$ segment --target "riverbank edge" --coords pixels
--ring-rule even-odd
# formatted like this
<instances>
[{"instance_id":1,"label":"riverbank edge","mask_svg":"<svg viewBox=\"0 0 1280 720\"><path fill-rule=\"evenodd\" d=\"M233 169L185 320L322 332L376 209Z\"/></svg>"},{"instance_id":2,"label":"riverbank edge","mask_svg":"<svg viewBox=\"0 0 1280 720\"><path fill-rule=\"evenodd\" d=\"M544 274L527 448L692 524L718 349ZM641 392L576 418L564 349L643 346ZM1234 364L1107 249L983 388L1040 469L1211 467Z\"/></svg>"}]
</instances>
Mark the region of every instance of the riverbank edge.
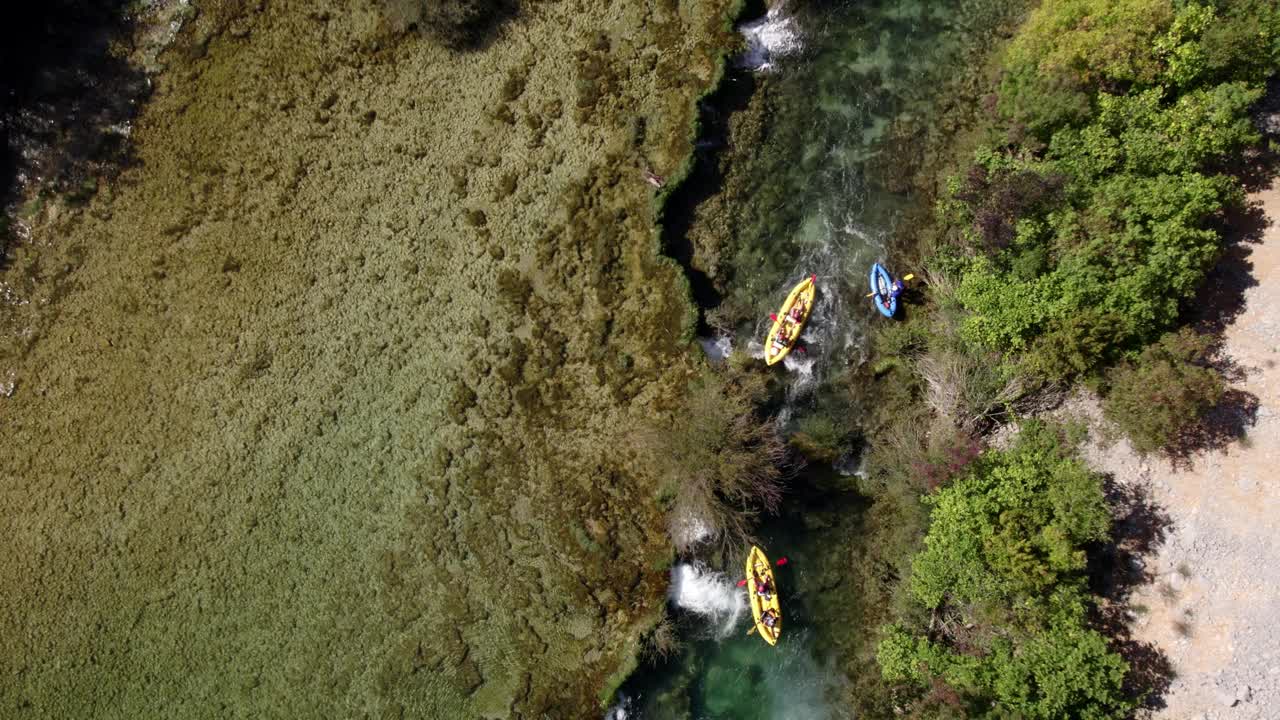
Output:
<instances>
[{"instance_id":1,"label":"riverbank edge","mask_svg":"<svg viewBox=\"0 0 1280 720\"><path fill-rule=\"evenodd\" d=\"M691 258L684 263L672 254L672 239L667 235L670 225L668 213L683 191L687 191L694 178L699 159L696 144L707 130L705 119L698 107L722 91L730 75L730 62L744 47L744 39L734 29L740 24L763 16L777 0L732 0L726 13L724 28L734 39L734 43L722 49L716 61L715 75L710 83L693 101L694 112L685 138L689 149L677 169L655 193L652 205L652 235L655 253L664 263L668 262L678 269L686 300L687 312L682 339L699 358L706 358L696 343L696 335L701 317L709 309L699 305L690 272L698 271ZM731 143L714 151L715 156L732 151Z\"/></svg>"},{"instance_id":2,"label":"riverbank edge","mask_svg":"<svg viewBox=\"0 0 1280 720\"><path fill-rule=\"evenodd\" d=\"M938 162L922 164L910 173L910 180L905 183L919 199L915 224L908 223L896 230L887 249L890 255L901 253L916 254L918 236L925 224L932 221L932 211L946 175L968 158L965 154L966 147L957 141L947 143L945 149L934 154L925 151L920 155L939 158ZM667 228L662 221L669 203L695 172L699 159L696 153L689 155L680 167L680 172L659 191L655 199L655 233L663 259L677 262L683 269L682 275L690 296L690 305L696 313L710 308L699 308L693 295L687 267L670 256L663 235ZM982 94L964 85L965 80L956 80L939 90L934 101L940 108L949 105L977 108ZM982 69L976 75L988 79L1010 36L1006 32L994 46L971 52L982 59L977 65ZM709 159L714 162L752 152L739 145L733 119L723 121L730 132L726 146L715 149ZM882 389L868 373L875 360L872 356L855 373L857 386L869 392ZM759 79L750 98L750 107L742 112L758 116L765 112L756 101L768 90L769 77ZM699 103L719 92L730 75L728 66L721 63L716 80L700 98ZM860 497L872 499L866 492L843 485L837 488L812 488L817 492L843 495L851 491ZM602 698L616 699L616 691L639 666L637 655L630 672L620 675L617 684L605 690ZM878 641L878 622L857 631L869 640L866 646L873 649ZM702 115L698 114L691 125L692 138L695 142L704 128ZM849 538L850 549L868 544L866 538ZM964 134L964 141L972 146L974 132ZM876 396L866 399L868 406L879 406ZM696 327L699 318L694 316L685 328ZM690 229L702 229L696 218ZM654 624L662 617L661 613L654 613ZM694 258L698 258L699 248L695 241ZM1035 3L1026 0L1026 12ZM740 128L741 133L751 132L748 128ZM938 134L930 133L929 137L936 140ZM821 623L834 628L834 623Z\"/></svg>"},{"instance_id":3,"label":"riverbank edge","mask_svg":"<svg viewBox=\"0 0 1280 720\"><path fill-rule=\"evenodd\" d=\"M1132 466L1141 462L1142 482L1149 472L1148 463L1158 458L1167 461L1172 472L1185 458L1159 450L1153 456L1133 452L1129 440L1111 419L1101 419L1097 388L1101 374L1118 365L1119 361L1089 375L1079 376L1064 386L1047 384L1029 389L1025 395L1010 401L975 438L976 452L1003 451L1026 420L1045 418L1051 423L1059 423L1064 435L1063 445L1074 458L1109 477L1113 468L1098 459L1099 454L1118 455L1112 444L1119 442ZM937 162L923 164L910 182L927 200L919 203L920 215L914 218L911 232L895 235L891 248L909 258L913 267L924 269L928 260L937 258L948 222L940 213L942 204L949 196L948 180L960 179L962 172L975 165L974 151L984 147L983 134L990 138L1000 130L1001 114L992 103L985 111L991 119L983 122L981 104L994 102L1005 69L1000 66L1008 47L1042 2L1029 0L1013 35L1004 36L986 53L984 73L991 84L990 95L977 94L969 97L972 125L941 143ZM1157 644L1147 649L1146 666L1134 661L1126 651L1132 649L1134 628L1111 624L1106 611L1128 614L1129 620L1147 613L1146 605L1134 603L1132 595L1112 597L1109 593L1093 589L1092 583L1123 585L1126 580L1109 577L1135 572L1130 568L1110 564L1109 553L1131 559L1141 576L1145 553L1132 551L1135 511L1123 498L1107 496L1107 505L1115 524L1108 539L1098 547L1089 548L1088 569L1094 601L1099 605L1086 626L1105 636L1109 650L1124 658L1128 672L1125 700L1135 704L1139 713L1173 714L1162 704L1171 678L1177 680L1177 669L1162 677L1159 662L1166 660ZM893 371L880 363L897 362L894 354L880 351L880 342L902 324L884 324L872 332L871 354L867 365L877 380L869 384L869 392L878 393L872 407L886 407L887 389L882 377ZM1184 300L1176 320L1167 331L1172 334L1204 323L1190 298ZM917 291L914 305L926 324L934 322L941 306L927 287ZM1225 162L1225 174L1248 191L1250 182L1257 183L1257 169L1244 170L1231 162L1249 164L1244 157ZM1232 234L1238 232L1229 218L1220 218L1222 225L1216 227L1220 250L1228 253L1233 242ZM1262 135L1261 147L1244 147L1239 156L1274 154L1275 138L1257 127ZM1156 596L1155 579L1147 579L1138 592L1148 600ZM1212 294L1212 273L1203 279L1193 297ZM868 447L886 432L866 436ZM1130 478L1112 479L1127 488ZM902 559L910 563L917 553L907 553ZM1078 412L1081 404L1087 405L1092 414ZM1222 335L1222 328L1211 329L1208 335ZM917 496L922 499L937 491L926 490ZM876 636L883 635L883 627L872 628ZM1269 82L1273 88L1278 79L1274 73ZM1032 403L1025 407L1018 404L1030 398ZM1084 440L1073 433L1088 433ZM1274 164L1266 178L1274 177ZM964 92L950 99L962 100ZM1229 263L1230 257L1214 262ZM925 532L932 522L926 519Z\"/></svg>"},{"instance_id":4,"label":"riverbank edge","mask_svg":"<svg viewBox=\"0 0 1280 720\"><path fill-rule=\"evenodd\" d=\"M704 311L696 301L689 267L670 254L664 221L669 204L693 177L697 162L696 142L705 130L702 114L697 111L698 106L720 91L729 74L729 66L734 56L741 48L741 38L732 30L739 24L749 20L766 9L760 0L733 0L725 14L724 27L735 39L734 44L722 48L716 61L715 75L710 83L691 103L694 110L685 138L689 150L675 172L671 174L654 195L651 205L651 236L653 252L659 263L666 264L678 271L677 276L684 293L685 316L682 326L684 330L680 340L691 354L706 362L705 356L695 340L700 317ZM601 708L606 709L615 701L619 690L640 666L644 649L644 638L661 622L667 611L664 602L634 625L639 631L629 640L624 662L609 677L599 694ZM670 568L677 556L673 545L665 563Z\"/></svg>"}]
</instances>

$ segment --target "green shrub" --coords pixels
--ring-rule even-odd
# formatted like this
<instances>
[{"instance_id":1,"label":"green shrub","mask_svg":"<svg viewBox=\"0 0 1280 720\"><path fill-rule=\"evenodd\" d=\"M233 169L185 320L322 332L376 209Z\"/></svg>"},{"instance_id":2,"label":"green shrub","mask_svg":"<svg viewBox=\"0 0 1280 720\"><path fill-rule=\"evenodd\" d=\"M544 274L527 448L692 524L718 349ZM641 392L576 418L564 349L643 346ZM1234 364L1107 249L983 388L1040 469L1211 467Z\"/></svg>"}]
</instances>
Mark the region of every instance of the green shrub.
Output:
<instances>
[{"instance_id":1,"label":"green shrub","mask_svg":"<svg viewBox=\"0 0 1280 720\"><path fill-rule=\"evenodd\" d=\"M1181 303L1193 295L1220 251L1221 237L1209 224L1224 207L1240 199L1238 184L1228 178L1194 173L1150 176L1121 172L1067 190L1080 197L1077 207L1062 207L1043 215L1045 231L1020 233L1011 246L993 256L975 258L965 269L956 296L971 313L963 322L961 334L968 342L997 351L1038 354L1027 362L1054 380L1088 372L1128 349L1136 349L1174 324ZM1054 260L1037 262L1035 268L1019 265L1032 251Z\"/></svg>"},{"instance_id":2,"label":"green shrub","mask_svg":"<svg viewBox=\"0 0 1280 720\"><path fill-rule=\"evenodd\" d=\"M877 653L884 679L922 689L932 684L936 691L920 701L936 704L939 682L957 695L972 716L1042 718L1119 718L1133 709L1123 687L1129 666L1109 648L1105 637L1086 626L1089 601L1086 591L1084 545L1106 538L1111 520L1103 498L1101 477L1089 471L1065 446L1056 429L1037 423L1027 423L1009 450L985 452L959 480L928 499L934 508L922 551L914 558L909 585L916 602L934 613L929 634L901 622L886 627Z\"/></svg>"},{"instance_id":3,"label":"green shrub","mask_svg":"<svg viewBox=\"0 0 1280 720\"><path fill-rule=\"evenodd\" d=\"M1125 363L1111 370L1107 376L1109 390L1103 404L1104 414L1127 434L1135 448L1141 452L1151 452L1167 447L1182 431L1196 423L1206 411L1218 402L1225 390L1223 379L1217 371L1205 365L1209 348L1209 340L1188 330L1167 334L1157 343L1143 351L1136 361Z\"/></svg>"},{"instance_id":4,"label":"green shrub","mask_svg":"<svg viewBox=\"0 0 1280 720\"><path fill-rule=\"evenodd\" d=\"M1263 82L1280 60L1280 5L1250 0L1175 3L1168 0L1054 0L1041 4L1018 34L1005 57L999 107L1007 121L1029 125L1034 139L979 151L966 177L952 181L938 211L949 237L976 258L964 266L956 297L968 312L961 334L969 343L1020 356L1023 369L1053 381L1088 375L1153 341L1176 323L1180 305L1193 295L1220 251L1221 238L1214 221L1227 208L1243 200L1239 181L1213 173L1260 139L1249 120L1249 110L1263 95Z\"/></svg>"},{"instance_id":5,"label":"green shrub","mask_svg":"<svg viewBox=\"0 0 1280 720\"><path fill-rule=\"evenodd\" d=\"M846 448L850 433L830 417L823 414L814 413L806 415L799 420L795 431L788 440L789 444L812 462L830 463L836 460Z\"/></svg>"},{"instance_id":6,"label":"green shrub","mask_svg":"<svg viewBox=\"0 0 1280 720\"><path fill-rule=\"evenodd\" d=\"M1010 117L1025 124L1046 139L1057 127L1085 120L1091 112L1091 95L1103 86L1151 85L1159 78L1163 65L1152 50L1155 42L1171 26L1174 16L1171 0L1058 0L1043 3L1031 16L1010 45L1005 63L1006 75L1000 87L1000 107Z\"/></svg>"},{"instance_id":7,"label":"green shrub","mask_svg":"<svg viewBox=\"0 0 1280 720\"><path fill-rule=\"evenodd\" d=\"M966 475L931 498L932 518L924 549L913 562L912 593L923 606L933 608L945 603L1000 603L1030 607L1044 593L1063 583L1081 582L1085 560L1081 545L1106 538L1110 520L1102 494L1101 478L1065 451L1053 429L1033 421L1023 428L1011 450L989 451L978 458Z\"/></svg>"},{"instance_id":8,"label":"green shrub","mask_svg":"<svg viewBox=\"0 0 1280 720\"><path fill-rule=\"evenodd\" d=\"M933 330L925 314L916 315L913 314L902 322L885 324L876 330L873 340L876 355L885 357L914 358L926 350Z\"/></svg>"},{"instance_id":9,"label":"green shrub","mask_svg":"<svg viewBox=\"0 0 1280 720\"><path fill-rule=\"evenodd\" d=\"M1181 8L1173 26L1156 49L1167 54L1168 80L1182 85L1205 84L1239 81L1257 84L1269 77L1280 63L1280 5L1271 0L1216 0L1208 3L1188 3Z\"/></svg>"},{"instance_id":10,"label":"green shrub","mask_svg":"<svg viewBox=\"0 0 1280 720\"><path fill-rule=\"evenodd\" d=\"M1128 665L1089 622L1095 600L1088 592L1085 547L1107 540L1111 523L1100 479L1075 457L1061 431L1029 422L1008 450L973 455L966 443L1015 392L1083 377L1107 388L1104 410L1144 451L1166 445L1223 395L1222 379L1205 365L1206 345L1188 333L1167 335L1221 253L1220 217L1244 198L1239 181L1222 173L1259 139L1248 116L1280 62L1280 4L1266 0L1043 0L1007 48L988 142L968 169L950 180L937 206L936 255L927 264L947 282L932 283L926 328L903 326L877 336L877 386L933 411L891 427L871 417L865 490L909 519L907 495L925 488L929 527L909 567L885 567L908 591L890 601L895 622L884 627L877 658L885 680L895 684L895 710L905 717L1119 718L1133 712Z\"/></svg>"},{"instance_id":11,"label":"green shrub","mask_svg":"<svg viewBox=\"0 0 1280 720\"><path fill-rule=\"evenodd\" d=\"M1070 173L1079 181L1096 182L1114 173L1134 173L1147 176L1168 176L1195 172L1208 162L1222 158L1260 139L1248 116L1248 110L1263 94L1261 87L1235 82L1190 92L1170 101L1165 90L1156 88L1128 95L1098 95L1098 115L1092 123L1076 128L1066 128L1053 135L1049 154L1057 166Z\"/></svg>"}]
</instances>

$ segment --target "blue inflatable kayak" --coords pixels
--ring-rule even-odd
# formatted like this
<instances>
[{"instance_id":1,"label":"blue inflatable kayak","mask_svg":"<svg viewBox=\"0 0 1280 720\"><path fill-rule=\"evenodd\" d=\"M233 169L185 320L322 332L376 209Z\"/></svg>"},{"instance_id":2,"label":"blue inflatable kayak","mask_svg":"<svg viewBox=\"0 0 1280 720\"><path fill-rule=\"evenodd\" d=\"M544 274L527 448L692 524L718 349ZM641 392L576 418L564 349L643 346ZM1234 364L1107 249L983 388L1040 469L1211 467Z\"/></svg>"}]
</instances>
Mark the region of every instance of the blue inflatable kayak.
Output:
<instances>
[{"instance_id":1,"label":"blue inflatable kayak","mask_svg":"<svg viewBox=\"0 0 1280 720\"><path fill-rule=\"evenodd\" d=\"M875 305L882 315L890 318L895 315L898 303L896 298L892 296L893 280L888 271L879 263L874 263L871 268L869 277L870 287Z\"/></svg>"}]
</instances>

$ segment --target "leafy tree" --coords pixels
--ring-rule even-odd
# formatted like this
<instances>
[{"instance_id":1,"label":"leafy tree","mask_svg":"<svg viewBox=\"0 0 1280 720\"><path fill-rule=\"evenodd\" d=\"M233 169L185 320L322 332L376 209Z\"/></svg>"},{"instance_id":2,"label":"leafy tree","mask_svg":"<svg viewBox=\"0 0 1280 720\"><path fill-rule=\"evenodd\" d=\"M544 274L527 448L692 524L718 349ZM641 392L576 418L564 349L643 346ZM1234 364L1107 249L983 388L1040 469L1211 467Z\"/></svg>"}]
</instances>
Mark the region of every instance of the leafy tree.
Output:
<instances>
[{"instance_id":1,"label":"leafy tree","mask_svg":"<svg viewBox=\"0 0 1280 720\"><path fill-rule=\"evenodd\" d=\"M1237 187L1225 178L1188 173L1150 177L1130 174L1114 175L1096 185L1085 209L1051 213L1041 248L1057 262L1035 277L1011 270L1019 257L1026 257L1029 243L1017 243L999 257L974 259L965 272L956 296L971 312L961 331L966 339L980 346L1019 353L1034 352L1027 365L1056 378L1090 370L1126 349L1150 340L1176 321L1180 303L1193 295L1220 250L1220 235L1208 226L1211 218L1239 196ZM1036 356L1048 353L1074 356L1067 365Z\"/></svg>"},{"instance_id":2,"label":"leafy tree","mask_svg":"<svg viewBox=\"0 0 1280 720\"><path fill-rule=\"evenodd\" d=\"M1029 124L1041 142L981 150L964 179L952 181L939 213L960 243L979 255L964 272L956 298L972 313L964 322L962 337L980 347L1015 354L1023 370L1053 380L1091 373L1154 340L1175 323L1180 305L1194 294L1222 244L1213 221L1225 207L1242 200L1239 182L1213 172L1260 138L1249 120L1249 109L1263 94L1262 82L1280 64L1280 5L1246 0L1177 3L1170 0L1055 0L1041 4L1018 34L1007 52L999 106L1011 122Z\"/></svg>"},{"instance_id":3,"label":"leafy tree","mask_svg":"<svg viewBox=\"0 0 1280 720\"><path fill-rule=\"evenodd\" d=\"M969 634L962 639L946 630L921 633L901 623L887 626L877 652L885 679L921 688L940 682L959 693L971 716L1042 718L1122 718L1133 706L1122 690L1128 666L1086 622L1090 600L1086 593L1084 544L1105 539L1110 523L1099 478L1068 451L1052 428L1035 422L1026 424L1009 451L989 451L972 466L967 475L932 497L933 513L924 548L914 560L909 588L917 601L937 616L953 616L941 626L961 627Z\"/></svg>"},{"instance_id":4,"label":"leafy tree","mask_svg":"<svg viewBox=\"0 0 1280 720\"><path fill-rule=\"evenodd\" d=\"M1271 0L1214 0L1204 3L1187 3L1181 8L1168 36L1157 47L1157 51L1169 52L1166 80L1178 85L1206 84L1241 81L1256 85L1266 80L1280 64L1280 5ZM1212 9L1212 20L1205 20L1206 8Z\"/></svg>"},{"instance_id":5,"label":"leafy tree","mask_svg":"<svg viewBox=\"0 0 1280 720\"><path fill-rule=\"evenodd\" d=\"M1056 618L1043 632L1039 632L1019 643L1003 640L997 642L989 662L990 668L989 690L994 699L991 706L1006 714L1011 712L1023 717L1048 720L1068 717L1095 720L1125 716L1133 707L1132 702L1124 698L1122 687L1129 665L1108 648L1107 639L1096 631L1085 627L1081 618L1064 615Z\"/></svg>"},{"instance_id":6,"label":"leafy tree","mask_svg":"<svg viewBox=\"0 0 1280 720\"><path fill-rule=\"evenodd\" d=\"M1194 172L1210 161L1222 158L1260 139L1248 118L1248 108L1262 96L1261 88L1235 82L1193 91L1171 103L1165 102L1166 90L1156 88L1128 95L1099 94L1097 118L1084 127L1063 129L1053 136L1049 155L1058 167L1073 174L1077 180L1090 184L1115 173L1132 173L1150 176Z\"/></svg>"},{"instance_id":7,"label":"leafy tree","mask_svg":"<svg viewBox=\"0 0 1280 720\"><path fill-rule=\"evenodd\" d=\"M1000 87L1000 108L1010 117L1025 124L1044 138L1063 125L1082 122L1091 114L1091 95L1099 89L1153 85L1161 75L1162 62L1150 49L1173 23L1174 15L1171 0L1060 0L1043 3L1031 16L1010 45L1005 64L1006 75Z\"/></svg>"},{"instance_id":8,"label":"leafy tree","mask_svg":"<svg viewBox=\"0 0 1280 720\"><path fill-rule=\"evenodd\" d=\"M1061 202L1060 191L1067 178L1044 164L1022 161L1001 153L985 150L979 152L964 181L951 187L950 202L944 207L951 215L950 220L965 233L970 242L990 251L1004 250L1014 244L1025 245L1027 236L1038 231L1039 227L1020 225L1020 219L1039 214L1043 209L1052 207Z\"/></svg>"},{"instance_id":9,"label":"leafy tree","mask_svg":"<svg viewBox=\"0 0 1280 720\"><path fill-rule=\"evenodd\" d=\"M916 396L934 397L940 358L957 355L997 362L1000 377L1026 375L1058 381L1105 373L1106 414L1127 430L1141 450L1163 446L1223 393L1221 379L1204 365L1204 344L1187 334L1166 335L1222 250L1219 222L1224 210L1244 199L1239 181L1222 173L1245 148L1260 141L1248 116L1280 62L1280 4L1270 0L1044 0L1007 47L992 132L1002 141L977 151L972 166L950 181L937 209L945 243L932 265L949 271L934 293L933 332L889 333L881 345L898 350L899 362L879 365L891 376L911 375ZM885 627L877 655L884 677L907 697L906 717L1112 718L1126 716L1134 706L1123 689L1128 666L1088 622L1093 600L1085 584L1085 545L1105 540L1110 528L1100 480L1063 446L1054 430L1031 422L1008 450L986 452L968 464L957 463L953 481L925 499L932 512L922 548L913 558L897 623ZM872 449L872 461L895 454L920 475L922 451Z\"/></svg>"},{"instance_id":10,"label":"leafy tree","mask_svg":"<svg viewBox=\"0 0 1280 720\"><path fill-rule=\"evenodd\" d=\"M1124 697L1123 685L1128 669L1127 663L1108 648L1106 638L1083 624L1083 614L1062 613L1040 631L998 638L987 655L980 657L954 652L926 638L915 636L901 626L890 626L877 651L885 679L921 686L941 681L960 692L971 717L1019 717L1029 719L1057 720L1065 717L1098 719L1125 717L1134 703Z\"/></svg>"},{"instance_id":11,"label":"leafy tree","mask_svg":"<svg viewBox=\"0 0 1280 720\"><path fill-rule=\"evenodd\" d=\"M1061 583L1080 576L1086 560L1081 545L1107 537L1109 521L1099 477L1065 452L1053 430L1039 423L1027 423L1009 451L989 451L975 461L969 473L928 500L934 507L924 549L913 562L911 592L924 607L935 608L948 601L963 604L986 603L1033 604L1036 597Z\"/></svg>"}]
</instances>

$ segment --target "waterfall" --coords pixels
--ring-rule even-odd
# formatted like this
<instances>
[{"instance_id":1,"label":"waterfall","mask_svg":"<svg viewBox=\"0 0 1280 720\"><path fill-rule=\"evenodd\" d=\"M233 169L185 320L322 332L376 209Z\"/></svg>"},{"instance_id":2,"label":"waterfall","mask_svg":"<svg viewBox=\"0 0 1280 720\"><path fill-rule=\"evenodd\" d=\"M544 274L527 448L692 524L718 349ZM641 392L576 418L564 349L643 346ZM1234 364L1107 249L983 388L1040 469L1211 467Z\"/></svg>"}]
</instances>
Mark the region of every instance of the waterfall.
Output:
<instances>
[{"instance_id":1,"label":"waterfall","mask_svg":"<svg viewBox=\"0 0 1280 720\"><path fill-rule=\"evenodd\" d=\"M604 716L604 720L639 720L639 713L634 709L632 699L624 694L619 693L617 703L608 709Z\"/></svg>"},{"instance_id":2,"label":"waterfall","mask_svg":"<svg viewBox=\"0 0 1280 720\"><path fill-rule=\"evenodd\" d=\"M708 359L714 362L725 360L733 353L733 340L731 336L725 335L718 335L714 337L700 337L698 341L703 349Z\"/></svg>"},{"instance_id":3,"label":"waterfall","mask_svg":"<svg viewBox=\"0 0 1280 720\"><path fill-rule=\"evenodd\" d=\"M799 37L793 18L785 14L786 3L780 3L767 12L765 17L741 25L739 30L746 40L748 48L734 60L738 67L759 72L769 71L773 64L773 58L780 57L795 51L800 47Z\"/></svg>"},{"instance_id":4,"label":"waterfall","mask_svg":"<svg viewBox=\"0 0 1280 720\"><path fill-rule=\"evenodd\" d=\"M681 609L705 617L716 638L723 638L733 632L739 618L746 607L745 593L734 582L723 573L716 572L697 564L683 563L672 568L669 595L671 603Z\"/></svg>"}]
</instances>

